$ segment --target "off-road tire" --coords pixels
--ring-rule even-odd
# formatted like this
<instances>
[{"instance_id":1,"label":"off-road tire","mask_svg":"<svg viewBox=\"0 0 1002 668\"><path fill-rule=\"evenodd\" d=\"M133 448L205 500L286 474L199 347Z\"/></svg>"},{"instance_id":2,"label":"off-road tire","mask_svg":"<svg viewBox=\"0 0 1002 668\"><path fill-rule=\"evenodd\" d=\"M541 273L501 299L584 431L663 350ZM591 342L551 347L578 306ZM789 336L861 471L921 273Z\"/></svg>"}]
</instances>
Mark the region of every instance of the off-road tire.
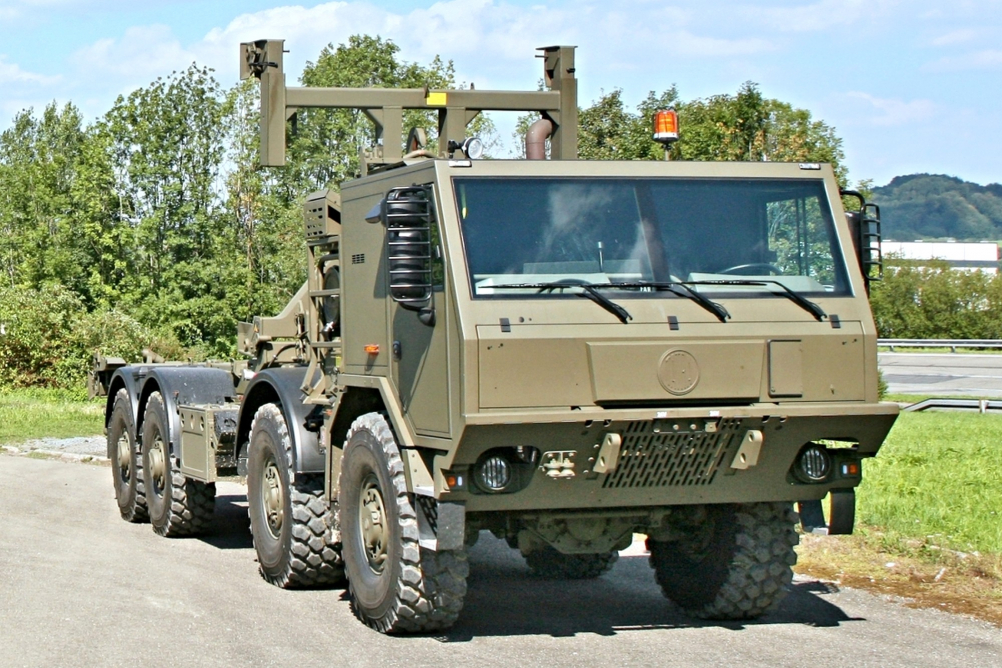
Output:
<instances>
[{"instance_id":1,"label":"off-road tire","mask_svg":"<svg viewBox=\"0 0 1002 668\"><path fill-rule=\"evenodd\" d=\"M619 556L618 551L613 551L595 554L564 554L549 545L524 555L526 563L533 575L549 579L591 579L596 578L611 570Z\"/></svg>"},{"instance_id":2,"label":"off-road tire","mask_svg":"<svg viewBox=\"0 0 1002 668\"><path fill-rule=\"evenodd\" d=\"M322 475L292 474L292 443L285 418L279 406L269 402L256 411L251 427L248 455L248 502L251 530L262 577L270 583L285 589L329 587L344 582L344 571L340 553L340 534L325 495Z\"/></svg>"},{"instance_id":3,"label":"off-road tire","mask_svg":"<svg viewBox=\"0 0 1002 668\"><path fill-rule=\"evenodd\" d=\"M356 419L347 434L339 485L339 512L342 531L343 551L352 609L362 622L382 633L405 633L437 631L449 628L455 623L463 606L469 569L465 550L431 551L420 547L416 511L406 487L403 465L395 438L384 416L378 413L369 413ZM368 521L361 519L363 507ZM381 533L381 539L374 539L375 533Z\"/></svg>"},{"instance_id":4,"label":"off-road tire","mask_svg":"<svg viewBox=\"0 0 1002 668\"><path fill-rule=\"evenodd\" d=\"M142 473L142 454L137 445L130 398L126 389L120 389L115 396L110 420L108 424L107 437L108 458L110 462L116 501L122 518L128 522L141 523L149 520L145 495L145 488Z\"/></svg>"},{"instance_id":5,"label":"off-road tire","mask_svg":"<svg viewBox=\"0 0 1002 668\"><path fill-rule=\"evenodd\" d=\"M754 503L750 504L707 506L707 516L701 532L697 526L689 538L662 542L648 539L647 544L656 579L665 595L690 615L704 619L735 620L756 618L774 609L785 596L792 579L792 569L797 557L794 549L799 539L794 527L799 519L789 503Z\"/></svg>"},{"instance_id":6,"label":"off-road tire","mask_svg":"<svg viewBox=\"0 0 1002 668\"><path fill-rule=\"evenodd\" d=\"M206 531L211 523L215 502L215 484L189 480L180 472L171 452L167 412L160 392L153 392L148 398L143 423L141 446L146 497L149 518L155 532L161 536L174 537L197 535Z\"/></svg>"}]
</instances>

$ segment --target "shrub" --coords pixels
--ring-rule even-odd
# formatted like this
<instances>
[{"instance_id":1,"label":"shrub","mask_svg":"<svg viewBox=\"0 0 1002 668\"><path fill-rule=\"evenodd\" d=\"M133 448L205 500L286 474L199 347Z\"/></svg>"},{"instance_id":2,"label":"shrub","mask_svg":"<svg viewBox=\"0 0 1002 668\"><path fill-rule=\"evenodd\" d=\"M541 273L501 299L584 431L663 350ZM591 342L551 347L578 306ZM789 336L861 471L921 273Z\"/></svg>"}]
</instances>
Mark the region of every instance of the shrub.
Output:
<instances>
[{"instance_id":1,"label":"shrub","mask_svg":"<svg viewBox=\"0 0 1002 668\"><path fill-rule=\"evenodd\" d=\"M952 270L945 262L923 262L931 266L919 267L913 262L896 259L887 260L884 281L873 285L871 303L879 336L886 338L926 338L991 339L1002 338L1002 275L971 271Z\"/></svg>"},{"instance_id":2,"label":"shrub","mask_svg":"<svg viewBox=\"0 0 1002 668\"><path fill-rule=\"evenodd\" d=\"M173 336L147 328L132 318L116 310L87 311L77 294L62 286L56 285L40 290L21 288L0 288L0 388L38 387L65 388L79 387L85 377L94 353L100 351L106 355L122 357L129 361L141 360L143 348L150 347L165 357L182 358L185 351Z\"/></svg>"}]
</instances>

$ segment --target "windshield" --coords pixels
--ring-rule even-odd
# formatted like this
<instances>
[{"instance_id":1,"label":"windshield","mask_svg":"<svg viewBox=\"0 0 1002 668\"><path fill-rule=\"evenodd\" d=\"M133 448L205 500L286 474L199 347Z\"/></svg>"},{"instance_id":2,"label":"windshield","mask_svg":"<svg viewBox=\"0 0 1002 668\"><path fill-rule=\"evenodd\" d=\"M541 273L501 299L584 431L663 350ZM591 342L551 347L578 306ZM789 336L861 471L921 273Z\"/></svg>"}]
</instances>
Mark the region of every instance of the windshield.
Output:
<instances>
[{"instance_id":1,"label":"windshield","mask_svg":"<svg viewBox=\"0 0 1002 668\"><path fill-rule=\"evenodd\" d=\"M776 284L801 294L844 295L851 294L822 180L741 179L467 178L453 179L474 298L535 294L549 298L567 295L573 290L536 290L525 285L542 283L591 284L630 283L635 294L641 294L635 283L692 282L692 289L721 296L757 296L777 290ZM726 280L727 284L699 283Z\"/></svg>"}]
</instances>

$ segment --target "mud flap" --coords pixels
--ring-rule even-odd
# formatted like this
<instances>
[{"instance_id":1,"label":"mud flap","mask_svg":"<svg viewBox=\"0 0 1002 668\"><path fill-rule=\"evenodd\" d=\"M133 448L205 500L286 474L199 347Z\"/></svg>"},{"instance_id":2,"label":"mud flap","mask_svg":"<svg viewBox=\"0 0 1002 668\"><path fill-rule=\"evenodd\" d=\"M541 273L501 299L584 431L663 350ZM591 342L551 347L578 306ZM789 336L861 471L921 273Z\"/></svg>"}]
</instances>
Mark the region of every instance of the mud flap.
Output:
<instances>
[{"instance_id":1,"label":"mud flap","mask_svg":"<svg viewBox=\"0 0 1002 668\"><path fill-rule=\"evenodd\" d=\"M431 497L417 494L415 496L419 535L419 545L423 548L436 551L459 550L465 545L465 507L463 503L440 502Z\"/></svg>"},{"instance_id":2,"label":"mud flap","mask_svg":"<svg viewBox=\"0 0 1002 668\"><path fill-rule=\"evenodd\" d=\"M841 489L830 491L829 519L826 523L821 500L814 500L798 502L798 509L800 516L802 529L806 533L812 533L824 535L845 535L853 533L855 512L855 489Z\"/></svg>"}]
</instances>

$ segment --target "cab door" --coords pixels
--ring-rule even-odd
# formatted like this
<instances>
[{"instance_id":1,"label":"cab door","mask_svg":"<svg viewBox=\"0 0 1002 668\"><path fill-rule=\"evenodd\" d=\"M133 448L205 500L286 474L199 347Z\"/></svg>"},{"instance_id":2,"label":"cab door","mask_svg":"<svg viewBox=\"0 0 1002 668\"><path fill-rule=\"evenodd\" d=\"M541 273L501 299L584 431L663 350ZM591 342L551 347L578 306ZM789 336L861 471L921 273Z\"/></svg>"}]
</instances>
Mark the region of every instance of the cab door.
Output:
<instances>
[{"instance_id":1,"label":"cab door","mask_svg":"<svg viewBox=\"0 0 1002 668\"><path fill-rule=\"evenodd\" d=\"M443 251L433 188L424 185L422 195L414 189L394 189L388 197L387 216L387 283L390 287L389 313L392 378L403 412L417 433L438 436L448 436L450 432L450 402L448 336L450 313L447 296ZM410 205L393 207L393 191L403 191ZM426 215L426 220L407 228L400 227L400 222L412 223L417 215ZM407 209L411 214L394 219L393 208ZM426 213L420 213L423 204L413 201L426 197Z\"/></svg>"}]
</instances>

